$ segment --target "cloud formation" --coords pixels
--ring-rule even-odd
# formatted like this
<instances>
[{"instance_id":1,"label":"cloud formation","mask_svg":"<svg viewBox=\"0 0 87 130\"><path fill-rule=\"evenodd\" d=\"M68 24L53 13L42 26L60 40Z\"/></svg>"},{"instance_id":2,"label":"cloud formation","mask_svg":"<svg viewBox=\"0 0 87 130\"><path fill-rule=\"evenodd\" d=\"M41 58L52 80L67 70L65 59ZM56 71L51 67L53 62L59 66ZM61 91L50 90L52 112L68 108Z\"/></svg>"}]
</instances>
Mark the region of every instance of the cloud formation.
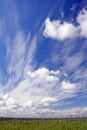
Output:
<instances>
[{"instance_id":1,"label":"cloud formation","mask_svg":"<svg viewBox=\"0 0 87 130\"><path fill-rule=\"evenodd\" d=\"M74 39L78 37L80 37L87 38L87 26L86 28L87 24L86 25L87 21L87 10L85 9L83 9L78 15L76 19L77 24L78 24L77 26L70 22L63 21L63 22L59 20L54 20L52 21L48 18L46 19L45 24L45 28L43 32L43 34L46 38L47 37L58 40L62 41L68 39Z\"/></svg>"},{"instance_id":2,"label":"cloud formation","mask_svg":"<svg viewBox=\"0 0 87 130\"><path fill-rule=\"evenodd\" d=\"M87 107L83 104L83 112L81 107L76 108L76 103L74 108L72 105L79 100L76 98L83 98L86 97L87 91L87 71L86 67L87 55L85 55L87 51L87 41L84 42L84 44L74 40L73 44L69 40L65 42L66 39L74 39L79 38L78 40L82 40L81 38L87 38L87 31L86 27L87 19L87 10L85 9L79 12L76 18L76 22L75 24L69 21L53 20L52 22L49 17L45 20L45 29L43 33L43 24L44 18L42 18L43 12L41 16L42 20L38 22L39 16L40 15L36 15L36 20L32 20L33 18L30 10L28 11L26 16L20 12L15 2L10 3L12 1L4 3L6 4L5 10L3 14L4 18L0 17L0 116L28 117L42 117L46 115L46 117L60 117L70 115L77 116L79 112L82 115L87 112ZM49 48L49 42L43 38L42 32L46 38L47 37L61 41L64 41L63 44L57 42L52 40L53 43L55 42L55 45L53 44ZM62 20L65 16L62 11ZM29 11L30 11L30 16L28 17ZM36 29L35 25L39 27ZM82 97L78 96L82 94ZM61 110L62 107L65 110ZM28 10L24 11L21 12L26 12ZM45 12L46 16L47 18L47 14ZM67 110L64 108L67 107ZM83 62L85 63L83 66ZM73 10L74 8L70 9ZM80 106L81 104L77 105ZM22 9L22 4L21 7ZM8 7L13 7L11 8Z\"/></svg>"},{"instance_id":3,"label":"cloud formation","mask_svg":"<svg viewBox=\"0 0 87 130\"><path fill-rule=\"evenodd\" d=\"M73 39L74 36L75 38L77 33L78 35L78 31L76 27L72 24L67 22L63 22L63 23L60 21L59 20L51 21L50 20L48 17L45 22L45 29L43 33L43 34L45 37L49 37L53 39L62 40L69 39L67 38L72 39Z\"/></svg>"},{"instance_id":4,"label":"cloud formation","mask_svg":"<svg viewBox=\"0 0 87 130\"><path fill-rule=\"evenodd\" d=\"M5 117L27 117L25 118L29 117L27 118L32 117L30 118L37 117L46 117L44 118L52 117L50 118L54 117L55 119L55 117L59 118L64 117L76 117L81 116L85 117L87 116L86 112L87 114L87 106L83 107L79 107L71 108L65 110L65 109L62 110L58 109L60 110L54 109L56 110L49 108L42 108L38 107L38 108L33 105L31 101L26 102L28 103L23 104L19 104L15 99L11 97L7 94L3 94L0 90L0 116ZM55 99L49 98L45 98L41 101L46 104L44 105L47 106L49 102L51 102L55 101Z\"/></svg>"},{"instance_id":5,"label":"cloud formation","mask_svg":"<svg viewBox=\"0 0 87 130\"><path fill-rule=\"evenodd\" d=\"M77 23L79 24L78 28L79 26L80 34L79 35L84 38L87 38L87 10L86 9L82 9L84 10L80 11L77 17Z\"/></svg>"},{"instance_id":6,"label":"cloud formation","mask_svg":"<svg viewBox=\"0 0 87 130\"><path fill-rule=\"evenodd\" d=\"M50 109L50 107L54 106L58 107L62 105L63 105L62 102L63 100L68 99L74 97L76 97L76 93L79 92L79 86L77 89L77 85L72 83L71 82L67 80L62 80L64 81L60 82L60 76L61 74L59 70L55 71L53 70L49 70L46 68L40 68L34 71L30 71L30 70L26 73L25 78L24 80L20 81L20 82L13 90L8 93L8 96L15 100L19 105L21 110L23 107L23 109L26 108L28 112L29 111L31 107L32 111L34 109L37 114L38 110L38 109L42 109L40 115L39 114L37 115L36 113L36 116L40 116L44 113L43 111L44 111L48 108ZM51 116L53 110L50 110L50 114ZM56 112L57 111L53 112L56 113ZM47 115L48 117L49 115L49 114Z\"/></svg>"},{"instance_id":7,"label":"cloud formation","mask_svg":"<svg viewBox=\"0 0 87 130\"><path fill-rule=\"evenodd\" d=\"M52 92L53 87L59 82L59 73L61 72L57 71L49 71L49 70L45 68L41 68L37 70L32 72L32 71L29 70L26 74L25 77L25 79L20 82L17 87L13 89L14 90L9 93L10 95L11 96L16 98L19 102L20 103L22 103L23 104L28 102L29 100L32 101L33 104L36 105L42 104L44 98L46 97L49 98L47 97L51 98L52 95L51 94L55 92ZM20 97L19 95L20 92ZM52 98L54 98L53 96Z\"/></svg>"}]
</instances>

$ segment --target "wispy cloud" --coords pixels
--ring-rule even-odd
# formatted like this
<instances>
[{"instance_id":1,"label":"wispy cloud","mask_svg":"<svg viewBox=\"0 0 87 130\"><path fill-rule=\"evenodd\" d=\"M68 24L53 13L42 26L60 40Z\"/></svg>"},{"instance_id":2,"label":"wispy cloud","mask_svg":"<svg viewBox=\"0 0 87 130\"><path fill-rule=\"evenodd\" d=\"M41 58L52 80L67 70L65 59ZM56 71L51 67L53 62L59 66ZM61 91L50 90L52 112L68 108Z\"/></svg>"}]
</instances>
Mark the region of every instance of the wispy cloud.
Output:
<instances>
[{"instance_id":1,"label":"wispy cloud","mask_svg":"<svg viewBox=\"0 0 87 130\"><path fill-rule=\"evenodd\" d=\"M31 33L25 33L25 32L20 26L20 17L17 8L16 3L12 1L9 2L5 1L7 2L3 4L5 7L3 14L3 17L1 17L0 22L0 27L1 25L0 32L0 38L2 42L0 43L3 47L2 49L6 50L2 53L6 53L3 55L2 56L5 62L4 69L1 68L4 74L3 75L1 71L0 74L1 74L0 78L4 82L6 78L6 83L4 83L4 84L4 88L2 88L2 84L1 83L1 87L3 90L8 91L14 88L18 82L19 82L23 79L25 74L27 70L32 69L33 71L34 65L33 61L35 53L37 46L37 36L39 32L33 36L31 36ZM8 8L11 7L13 8Z\"/></svg>"},{"instance_id":2,"label":"wispy cloud","mask_svg":"<svg viewBox=\"0 0 87 130\"><path fill-rule=\"evenodd\" d=\"M87 92L87 85L86 81L87 77L87 69L82 64L87 61L86 54L87 41L85 40L87 37L87 31L86 27L87 19L87 10L85 9L81 10L78 14L76 18L76 24L72 23L69 21L53 20L52 22L49 17L45 21L45 28L43 32L43 20L41 20L42 16L38 22L34 24L37 26L34 26L36 30L32 34L32 31L26 32L26 29L22 28L20 22L20 18L19 13L16 7L16 4L5 1L7 2L4 13L3 18L0 19L0 38L1 40L0 45L2 52L2 56L0 62L0 116L32 117L33 116L41 117L45 115L49 117L57 117L70 115L77 116L79 112L82 116L87 111L87 107L83 107L83 112L81 107L76 108L69 106L70 109L65 110L64 105L72 104L73 100L68 101L68 99L75 98L83 91L83 94ZM55 44L49 44L49 39L47 42L43 35L50 38L54 39ZM79 41L82 42L80 38L84 38L84 45L83 42L81 48L77 48ZM39 55L42 62L38 65L39 60L38 55ZM64 107L64 110L60 110L61 106ZM45 66L43 59L47 61ZM51 17L53 9L49 14ZM44 50L44 55L41 51ZM46 50L49 54L45 53ZM38 27L40 23L41 27ZM1 84L3 80L4 84ZM40 51L38 54L36 52ZM86 66L86 63L83 64ZM56 3L55 6L56 8ZM78 43L77 41L78 38Z\"/></svg>"},{"instance_id":3,"label":"wispy cloud","mask_svg":"<svg viewBox=\"0 0 87 130\"><path fill-rule=\"evenodd\" d=\"M83 62L84 58L84 54L80 52L79 52L75 54L72 55L74 56L67 56L65 59L65 65L63 69L67 70L65 71L70 71L71 70L72 71L78 68L81 63Z\"/></svg>"},{"instance_id":4,"label":"wispy cloud","mask_svg":"<svg viewBox=\"0 0 87 130\"><path fill-rule=\"evenodd\" d=\"M26 38L22 31L21 31L17 33L15 39L14 37L14 41L12 38L11 42L13 42L12 44L8 43L7 46L7 52L6 59L8 59L8 63L7 70L9 77L8 81L5 88L8 90L13 89L22 79L23 81L23 77L24 79L27 71L28 70L32 70L34 69L34 65L33 61L36 49L37 39L35 35L35 37L31 39L31 37L29 33L27 37ZM28 48L29 46L29 50Z\"/></svg>"}]
</instances>

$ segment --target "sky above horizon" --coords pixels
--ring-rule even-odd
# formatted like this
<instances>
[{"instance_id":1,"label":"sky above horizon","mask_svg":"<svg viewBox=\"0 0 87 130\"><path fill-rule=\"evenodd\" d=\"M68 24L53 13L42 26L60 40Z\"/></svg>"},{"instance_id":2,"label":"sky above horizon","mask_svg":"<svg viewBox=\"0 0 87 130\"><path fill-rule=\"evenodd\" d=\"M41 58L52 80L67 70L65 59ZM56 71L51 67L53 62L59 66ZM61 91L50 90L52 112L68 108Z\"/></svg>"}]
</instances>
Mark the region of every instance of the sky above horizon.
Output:
<instances>
[{"instance_id":1,"label":"sky above horizon","mask_svg":"<svg viewBox=\"0 0 87 130\"><path fill-rule=\"evenodd\" d=\"M70 115L76 116L80 115L82 116L86 116L87 110L87 1L85 0L32 0L0 0L0 116L11 117L51 117L72 116Z\"/></svg>"}]
</instances>

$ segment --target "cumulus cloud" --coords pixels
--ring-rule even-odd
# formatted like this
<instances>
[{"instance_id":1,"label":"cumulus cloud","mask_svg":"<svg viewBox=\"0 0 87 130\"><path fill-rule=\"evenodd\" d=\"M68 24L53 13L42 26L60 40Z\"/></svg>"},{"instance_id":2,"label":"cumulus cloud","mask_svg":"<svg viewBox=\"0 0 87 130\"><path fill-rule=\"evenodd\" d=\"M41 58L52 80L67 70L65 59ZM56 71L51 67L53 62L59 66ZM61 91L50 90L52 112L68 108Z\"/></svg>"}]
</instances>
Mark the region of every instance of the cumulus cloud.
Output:
<instances>
[{"instance_id":1,"label":"cumulus cloud","mask_svg":"<svg viewBox=\"0 0 87 130\"><path fill-rule=\"evenodd\" d=\"M32 77L33 78L44 79L44 81L49 81L50 82L54 81L58 81L58 77L57 77L60 73L60 71L50 71L46 68L40 68L37 70L32 72L30 71L27 72L26 75Z\"/></svg>"},{"instance_id":2,"label":"cumulus cloud","mask_svg":"<svg viewBox=\"0 0 87 130\"><path fill-rule=\"evenodd\" d=\"M71 81L65 80L64 80L60 82L60 77L61 73L59 70L53 71L55 70L50 70L46 68L42 67L44 68L40 68L34 71L27 71L27 72L24 79L12 90L7 93L9 94L6 94L1 91L0 92L0 114L1 116L24 117L43 117L45 114L47 118L48 117L65 117L70 114L70 115L72 114L74 116L78 115L78 110L83 116L85 109L82 113L81 108L79 111L79 109L61 110L56 109L56 110L49 108L55 105L58 107L59 106L61 106L63 100L70 98L75 97L77 92L79 92L79 89L76 84L69 82ZM9 114L10 112L10 116Z\"/></svg>"},{"instance_id":3,"label":"cumulus cloud","mask_svg":"<svg viewBox=\"0 0 87 130\"><path fill-rule=\"evenodd\" d=\"M76 37L76 33L78 36L78 31L76 27L72 24L67 22L63 22L63 23L60 21L59 20L51 21L50 20L48 17L45 22L45 29L43 33L43 35L46 37L48 37L59 40L69 39L67 38L73 39L73 37Z\"/></svg>"},{"instance_id":4,"label":"cumulus cloud","mask_svg":"<svg viewBox=\"0 0 87 130\"><path fill-rule=\"evenodd\" d=\"M44 106L48 106L49 104L54 102L58 100L57 99L52 97L46 97L42 99L42 103Z\"/></svg>"},{"instance_id":5,"label":"cumulus cloud","mask_svg":"<svg viewBox=\"0 0 87 130\"><path fill-rule=\"evenodd\" d=\"M72 84L68 82L63 81L62 84L61 89L66 92L72 93L75 92L76 88L75 84Z\"/></svg>"},{"instance_id":6,"label":"cumulus cloud","mask_svg":"<svg viewBox=\"0 0 87 130\"><path fill-rule=\"evenodd\" d=\"M2 91L0 94L0 109L14 109L18 108L19 104L17 102L14 98L8 96L8 94L4 94Z\"/></svg>"},{"instance_id":7,"label":"cumulus cloud","mask_svg":"<svg viewBox=\"0 0 87 130\"><path fill-rule=\"evenodd\" d=\"M53 39L62 40L60 41L68 39L74 39L78 37L80 37L87 38L87 28L86 30L87 23L86 25L87 21L87 10L85 9L83 9L78 15L76 19L78 21L75 21L79 24L77 26L70 22L63 21L63 22L59 20L54 20L52 21L48 18L46 19L45 24L45 28L43 32L43 34L45 37L49 37Z\"/></svg>"},{"instance_id":8,"label":"cumulus cloud","mask_svg":"<svg viewBox=\"0 0 87 130\"><path fill-rule=\"evenodd\" d=\"M85 9L84 9L81 11L80 12L77 17L77 21L79 25L80 35L82 37L87 38L87 10Z\"/></svg>"},{"instance_id":9,"label":"cumulus cloud","mask_svg":"<svg viewBox=\"0 0 87 130\"><path fill-rule=\"evenodd\" d=\"M25 118L29 117L27 118L32 117L40 117L38 118L42 117L49 118L47 117L52 117L56 118L55 117L59 118L64 117L72 117L70 116L75 117L82 116L86 117L87 116L86 112L87 114L87 107L77 107L64 110L56 109L55 110L50 108L38 108L34 106L33 105L31 101L28 101L25 105L23 104L16 103L18 102L13 98L6 94L0 93L0 116L7 117L5 116L10 117L27 117ZM50 103L57 100L54 98L55 99L48 97L46 98L45 98L41 101L45 104L43 105L46 106Z\"/></svg>"},{"instance_id":10,"label":"cumulus cloud","mask_svg":"<svg viewBox=\"0 0 87 130\"><path fill-rule=\"evenodd\" d=\"M68 81L63 80L65 81L60 82L60 72L59 70L55 71L53 70L49 70L46 68L40 68L34 71L28 71L25 76L25 79L20 82L13 90L9 92L9 96L13 98L18 101L18 103L22 105L23 106L25 106L30 107L28 106L34 107L37 111L38 107L45 107L49 106L49 107L56 103L68 98L75 97L76 92L80 91L76 88L76 84L71 83Z\"/></svg>"},{"instance_id":11,"label":"cumulus cloud","mask_svg":"<svg viewBox=\"0 0 87 130\"><path fill-rule=\"evenodd\" d=\"M15 89L14 89L9 93L11 97L12 97L16 98L19 102L23 104L29 101L33 101L31 102L35 104L35 105L40 104L42 104L41 99L42 101L45 96L47 97L47 95L50 95L50 97L54 86L59 82L59 76L60 72L58 71L50 71L46 68L41 68L39 69L38 69L32 72L33 71L28 71L25 76L25 80L22 80ZM20 92L20 97L19 95Z\"/></svg>"}]
</instances>

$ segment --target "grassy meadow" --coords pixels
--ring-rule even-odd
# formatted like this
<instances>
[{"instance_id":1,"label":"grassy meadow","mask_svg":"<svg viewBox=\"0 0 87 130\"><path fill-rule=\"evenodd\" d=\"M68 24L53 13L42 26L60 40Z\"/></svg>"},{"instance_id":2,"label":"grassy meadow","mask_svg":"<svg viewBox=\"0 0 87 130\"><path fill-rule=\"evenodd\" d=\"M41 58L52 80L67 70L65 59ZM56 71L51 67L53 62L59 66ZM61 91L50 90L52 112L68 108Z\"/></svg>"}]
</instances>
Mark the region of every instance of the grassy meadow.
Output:
<instances>
[{"instance_id":1,"label":"grassy meadow","mask_svg":"<svg viewBox=\"0 0 87 130\"><path fill-rule=\"evenodd\" d=\"M69 120L65 119L60 119L56 120L58 119L52 120L54 119L49 120L42 119L38 120L0 120L0 130L87 130L87 119L67 119Z\"/></svg>"}]
</instances>

